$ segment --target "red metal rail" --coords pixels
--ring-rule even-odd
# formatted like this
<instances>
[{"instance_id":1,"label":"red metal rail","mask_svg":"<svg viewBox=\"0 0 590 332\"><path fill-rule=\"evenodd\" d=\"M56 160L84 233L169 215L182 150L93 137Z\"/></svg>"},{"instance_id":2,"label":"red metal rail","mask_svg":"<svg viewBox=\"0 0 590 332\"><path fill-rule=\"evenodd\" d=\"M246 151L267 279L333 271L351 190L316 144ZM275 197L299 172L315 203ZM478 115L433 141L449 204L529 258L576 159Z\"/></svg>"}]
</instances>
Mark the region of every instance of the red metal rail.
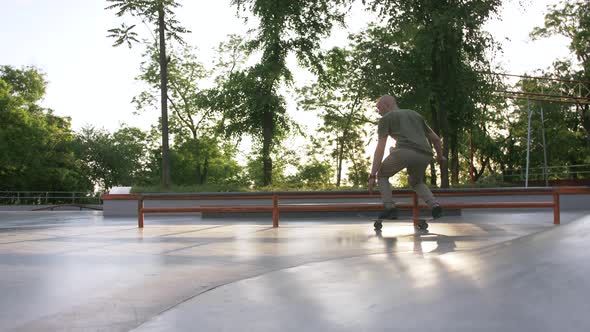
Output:
<instances>
[{"instance_id":1,"label":"red metal rail","mask_svg":"<svg viewBox=\"0 0 590 332\"><path fill-rule=\"evenodd\" d=\"M175 194L136 195L138 200L138 228L144 228L144 213L185 213L208 212L218 213L229 212L239 213L272 212L273 227L279 227L279 212L321 212L344 211L378 211L383 209L383 205L379 203L297 204L279 204L279 199L283 199L354 198L374 198L379 196L375 194L311 193L298 194L294 193L276 193L272 194L227 195L205 194L173 195ZM436 192L437 197L493 196L504 195L510 196L523 195L552 195L552 201L542 202L503 202L471 203L451 202L442 204L443 208L455 209L500 208L553 208L554 216L554 224L560 224L560 194L590 194L590 188L583 187L579 188L553 188L548 190L534 189L511 190L495 189L463 192L459 191L453 192ZM213 206L175 207L144 207L144 200L211 200L214 199L271 199L272 205ZM428 209L426 205L418 204L418 196L412 192L393 192L394 196L401 197L412 197L411 203L399 203L395 205L401 209L411 209L414 221L416 223L422 209Z\"/></svg>"}]
</instances>

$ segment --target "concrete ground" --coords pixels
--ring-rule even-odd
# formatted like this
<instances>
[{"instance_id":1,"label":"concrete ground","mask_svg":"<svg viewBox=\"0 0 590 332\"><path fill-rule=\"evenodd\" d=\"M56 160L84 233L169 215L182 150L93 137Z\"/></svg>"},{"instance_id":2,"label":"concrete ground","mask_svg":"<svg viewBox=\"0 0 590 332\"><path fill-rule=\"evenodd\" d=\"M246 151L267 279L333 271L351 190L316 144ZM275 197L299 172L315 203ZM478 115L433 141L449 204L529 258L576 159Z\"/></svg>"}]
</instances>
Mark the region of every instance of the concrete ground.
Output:
<instances>
[{"instance_id":1,"label":"concrete ground","mask_svg":"<svg viewBox=\"0 0 590 332\"><path fill-rule=\"evenodd\" d=\"M429 233L417 233L409 221L385 222L382 232L376 233L370 220L355 218L296 220L282 220L280 229L272 229L270 220L231 221L202 219L193 217L146 217L146 228L138 230L135 218L115 219L104 218L101 212L0 212L0 331L215 331L500 331L583 331L590 326L589 252L590 212L562 212L562 226L552 226L552 212L467 212L460 216L449 216L431 224Z\"/></svg>"}]
</instances>

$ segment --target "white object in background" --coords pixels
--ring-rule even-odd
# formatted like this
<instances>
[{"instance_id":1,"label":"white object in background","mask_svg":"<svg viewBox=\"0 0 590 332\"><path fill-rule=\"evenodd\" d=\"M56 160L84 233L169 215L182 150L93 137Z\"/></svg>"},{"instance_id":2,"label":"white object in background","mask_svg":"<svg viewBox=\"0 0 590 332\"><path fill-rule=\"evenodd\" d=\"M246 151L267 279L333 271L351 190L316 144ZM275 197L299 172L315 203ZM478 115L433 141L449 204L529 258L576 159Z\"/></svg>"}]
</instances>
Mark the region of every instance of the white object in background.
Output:
<instances>
[{"instance_id":1,"label":"white object in background","mask_svg":"<svg viewBox=\"0 0 590 332\"><path fill-rule=\"evenodd\" d=\"M130 192L132 187L114 187L109 190L109 194L129 194Z\"/></svg>"}]
</instances>

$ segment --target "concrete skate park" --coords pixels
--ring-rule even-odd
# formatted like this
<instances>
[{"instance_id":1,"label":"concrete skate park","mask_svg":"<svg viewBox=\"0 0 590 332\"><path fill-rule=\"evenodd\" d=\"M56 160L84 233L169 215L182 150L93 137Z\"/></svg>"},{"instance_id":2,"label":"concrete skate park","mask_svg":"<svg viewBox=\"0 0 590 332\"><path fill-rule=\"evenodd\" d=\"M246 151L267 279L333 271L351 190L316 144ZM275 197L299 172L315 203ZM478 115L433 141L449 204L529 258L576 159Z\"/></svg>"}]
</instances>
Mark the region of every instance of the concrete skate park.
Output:
<instances>
[{"instance_id":1,"label":"concrete skate park","mask_svg":"<svg viewBox=\"0 0 590 332\"><path fill-rule=\"evenodd\" d=\"M430 223L429 232L416 231L411 216L395 221L384 221L382 231L374 231L369 210L364 214L281 213L280 227L273 227L272 215L240 214L214 216L203 213L146 213L144 227L138 228L137 201L134 215L122 216L103 211L0 211L0 330L7 331L395 331L584 331L589 325L590 263L589 259L590 209L587 195L562 195L559 204L560 225L554 224L554 212L551 208L463 209ZM551 197L512 197L492 198L481 196L480 201L551 201ZM475 196L453 200L472 201ZM167 200L167 207L180 205Z\"/></svg>"}]
</instances>

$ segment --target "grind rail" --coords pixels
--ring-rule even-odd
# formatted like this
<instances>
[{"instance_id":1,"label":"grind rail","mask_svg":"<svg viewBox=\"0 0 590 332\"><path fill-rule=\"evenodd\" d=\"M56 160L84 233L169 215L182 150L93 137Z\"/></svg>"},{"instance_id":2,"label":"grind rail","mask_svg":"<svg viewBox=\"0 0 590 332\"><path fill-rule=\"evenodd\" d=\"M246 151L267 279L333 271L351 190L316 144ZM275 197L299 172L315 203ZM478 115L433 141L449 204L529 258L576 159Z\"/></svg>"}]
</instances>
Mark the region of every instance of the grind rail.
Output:
<instances>
[{"instance_id":1,"label":"grind rail","mask_svg":"<svg viewBox=\"0 0 590 332\"><path fill-rule=\"evenodd\" d=\"M383 203L340 203L296 204L292 203L280 204L280 200L291 199L355 199L380 198L379 194L370 194L366 191L344 191L340 192L277 192L255 193L220 193L140 194L136 195L138 203L138 228L144 228L144 214L163 213L272 213L272 221L273 227L279 227L279 216L281 212L338 212L379 211L383 209ZM551 188L543 187L541 188L505 188L483 189L450 189L433 191L436 197L496 196L516 196L529 195L552 196L552 200L544 201L529 201L517 202L513 201L499 202L442 202L441 207L448 209L474 209L489 208L493 209L512 208L553 208L553 224L560 225L560 195L567 194L590 194L590 187L557 187ZM145 207L143 202L151 200L217 200L230 201L251 199L266 200L271 204L257 205L204 205L188 207ZM411 197L411 203L397 203L396 208L412 210L413 221L417 223L421 210L429 208L424 204L420 204L416 193L410 190L393 190L393 197ZM117 199L112 195L104 195L104 199Z\"/></svg>"}]
</instances>

